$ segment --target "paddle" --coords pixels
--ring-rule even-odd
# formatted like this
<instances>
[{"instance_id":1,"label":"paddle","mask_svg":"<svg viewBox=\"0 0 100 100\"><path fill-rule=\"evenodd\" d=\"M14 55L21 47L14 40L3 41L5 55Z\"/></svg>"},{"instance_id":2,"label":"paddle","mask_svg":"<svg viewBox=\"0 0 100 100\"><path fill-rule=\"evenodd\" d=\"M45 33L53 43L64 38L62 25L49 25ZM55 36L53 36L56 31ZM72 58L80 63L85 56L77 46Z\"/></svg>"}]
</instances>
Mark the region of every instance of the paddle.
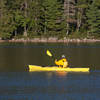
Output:
<instances>
[{"instance_id":1,"label":"paddle","mask_svg":"<svg viewBox=\"0 0 100 100\"><path fill-rule=\"evenodd\" d=\"M49 50L47 50L46 53L48 56L52 57L52 58L54 62L55 58Z\"/></svg>"},{"instance_id":2,"label":"paddle","mask_svg":"<svg viewBox=\"0 0 100 100\"><path fill-rule=\"evenodd\" d=\"M52 53L48 50L47 49L46 54L51 57L52 57Z\"/></svg>"},{"instance_id":3,"label":"paddle","mask_svg":"<svg viewBox=\"0 0 100 100\"><path fill-rule=\"evenodd\" d=\"M53 60L55 60L55 58L49 50L47 50L46 53L48 56L52 57Z\"/></svg>"}]
</instances>

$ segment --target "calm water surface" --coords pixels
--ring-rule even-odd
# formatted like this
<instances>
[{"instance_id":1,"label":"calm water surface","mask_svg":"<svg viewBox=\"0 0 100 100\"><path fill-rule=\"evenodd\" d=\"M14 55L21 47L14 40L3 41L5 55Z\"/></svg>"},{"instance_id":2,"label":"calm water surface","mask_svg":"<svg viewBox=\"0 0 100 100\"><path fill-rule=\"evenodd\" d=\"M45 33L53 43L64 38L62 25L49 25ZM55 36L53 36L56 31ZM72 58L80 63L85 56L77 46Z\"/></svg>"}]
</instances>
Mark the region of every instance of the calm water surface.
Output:
<instances>
[{"instance_id":1,"label":"calm water surface","mask_svg":"<svg viewBox=\"0 0 100 100\"><path fill-rule=\"evenodd\" d=\"M44 44L40 43L38 44L30 43L26 44L20 43L4 43L0 44L0 100L100 100L100 49L100 43L90 44L60 44ZM45 66L47 65L51 66L54 65L54 59L47 56L45 52L48 48L52 53L54 57L55 58L59 59L63 53L64 54L65 54L69 62L69 66L72 67L90 67L91 71L88 73L74 73L58 72L60 73L54 72L28 72L27 64L32 64Z\"/></svg>"}]
</instances>

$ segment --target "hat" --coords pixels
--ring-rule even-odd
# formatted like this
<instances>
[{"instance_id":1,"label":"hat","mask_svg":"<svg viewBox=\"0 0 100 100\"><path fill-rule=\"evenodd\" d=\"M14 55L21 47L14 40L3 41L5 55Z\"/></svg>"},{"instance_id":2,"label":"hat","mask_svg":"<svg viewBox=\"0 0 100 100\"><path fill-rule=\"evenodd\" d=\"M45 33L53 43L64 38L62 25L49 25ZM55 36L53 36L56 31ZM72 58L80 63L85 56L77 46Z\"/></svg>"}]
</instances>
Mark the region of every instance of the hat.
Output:
<instances>
[{"instance_id":1,"label":"hat","mask_svg":"<svg viewBox=\"0 0 100 100\"><path fill-rule=\"evenodd\" d=\"M62 55L62 58L65 58L65 55Z\"/></svg>"}]
</instances>

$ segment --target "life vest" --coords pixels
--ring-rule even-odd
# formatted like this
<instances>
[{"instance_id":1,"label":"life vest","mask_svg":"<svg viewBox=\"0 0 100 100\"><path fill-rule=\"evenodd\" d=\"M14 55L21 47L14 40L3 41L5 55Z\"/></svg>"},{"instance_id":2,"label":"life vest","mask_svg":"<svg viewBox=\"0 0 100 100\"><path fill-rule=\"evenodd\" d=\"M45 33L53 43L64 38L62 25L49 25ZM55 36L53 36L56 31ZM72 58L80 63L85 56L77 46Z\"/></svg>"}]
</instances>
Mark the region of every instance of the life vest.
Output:
<instances>
[{"instance_id":1,"label":"life vest","mask_svg":"<svg viewBox=\"0 0 100 100\"><path fill-rule=\"evenodd\" d=\"M59 61L55 60L55 64L60 66L61 64L63 66L65 61L66 62L68 61L64 58L59 60L57 60Z\"/></svg>"}]
</instances>

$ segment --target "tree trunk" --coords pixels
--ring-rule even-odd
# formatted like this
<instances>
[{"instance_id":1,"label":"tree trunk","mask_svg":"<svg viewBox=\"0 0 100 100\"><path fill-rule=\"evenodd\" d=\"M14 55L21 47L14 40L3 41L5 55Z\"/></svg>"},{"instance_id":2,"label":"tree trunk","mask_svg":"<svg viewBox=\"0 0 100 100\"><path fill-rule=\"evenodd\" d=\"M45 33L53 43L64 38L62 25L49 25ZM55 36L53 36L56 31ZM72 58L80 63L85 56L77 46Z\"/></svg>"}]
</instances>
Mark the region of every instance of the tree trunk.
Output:
<instances>
[{"instance_id":1,"label":"tree trunk","mask_svg":"<svg viewBox=\"0 0 100 100\"><path fill-rule=\"evenodd\" d=\"M25 15L25 18L27 18L27 7L28 9L27 1L25 0L25 13L24 11ZM27 37L27 28L25 23L24 30L24 36Z\"/></svg>"},{"instance_id":2,"label":"tree trunk","mask_svg":"<svg viewBox=\"0 0 100 100\"><path fill-rule=\"evenodd\" d=\"M15 30L15 34L13 35L17 36L17 30Z\"/></svg>"},{"instance_id":3,"label":"tree trunk","mask_svg":"<svg viewBox=\"0 0 100 100\"><path fill-rule=\"evenodd\" d=\"M68 30L69 26L68 20L69 18L69 0L64 0L64 13L66 24L66 35L70 34L69 33L69 28Z\"/></svg>"},{"instance_id":4,"label":"tree trunk","mask_svg":"<svg viewBox=\"0 0 100 100\"><path fill-rule=\"evenodd\" d=\"M44 9L44 15L45 13L44 18L45 16L44 28L44 35L46 35L46 34L47 28L46 30L47 25L46 22L47 24L46 19L46 12L45 14L46 11Z\"/></svg>"},{"instance_id":5,"label":"tree trunk","mask_svg":"<svg viewBox=\"0 0 100 100\"><path fill-rule=\"evenodd\" d=\"M27 37L27 29L25 25L24 28L24 36Z\"/></svg>"},{"instance_id":6,"label":"tree trunk","mask_svg":"<svg viewBox=\"0 0 100 100\"><path fill-rule=\"evenodd\" d=\"M3 0L0 0L0 7L1 5L0 14L0 22L2 22L3 14L3 4L4 6Z\"/></svg>"},{"instance_id":7,"label":"tree trunk","mask_svg":"<svg viewBox=\"0 0 100 100\"><path fill-rule=\"evenodd\" d=\"M75 6L75 0L64 0L64 14L66 22L66 32L67 30L66 35L70 34L69 33L70 23L71 23L75 24L76 20L75 19L75 9L76 11Z\"/></svg>"},{"instance_id":8,"label":"tree trunk","mask_svg":"<svg viewBox=\"0 0 100 100\"><path fill-rule=\"evenodd\" d=\"M69 18L69 0L68 0L67 11L67 31L66 35L70 34L69 33L69 20L68 22Z\"/></svg>"},{"instance_id":9,"label":"tree trunk","mask_svg":"<svg viewBox=\"0 0 100 100\"><path fill-rule=\"evenodd\" d=\"M77 30L78 32L81 26L82 16L83 9L82 8L78 8L78 12L77 25Z\"/></svg>"}]
</instances>

